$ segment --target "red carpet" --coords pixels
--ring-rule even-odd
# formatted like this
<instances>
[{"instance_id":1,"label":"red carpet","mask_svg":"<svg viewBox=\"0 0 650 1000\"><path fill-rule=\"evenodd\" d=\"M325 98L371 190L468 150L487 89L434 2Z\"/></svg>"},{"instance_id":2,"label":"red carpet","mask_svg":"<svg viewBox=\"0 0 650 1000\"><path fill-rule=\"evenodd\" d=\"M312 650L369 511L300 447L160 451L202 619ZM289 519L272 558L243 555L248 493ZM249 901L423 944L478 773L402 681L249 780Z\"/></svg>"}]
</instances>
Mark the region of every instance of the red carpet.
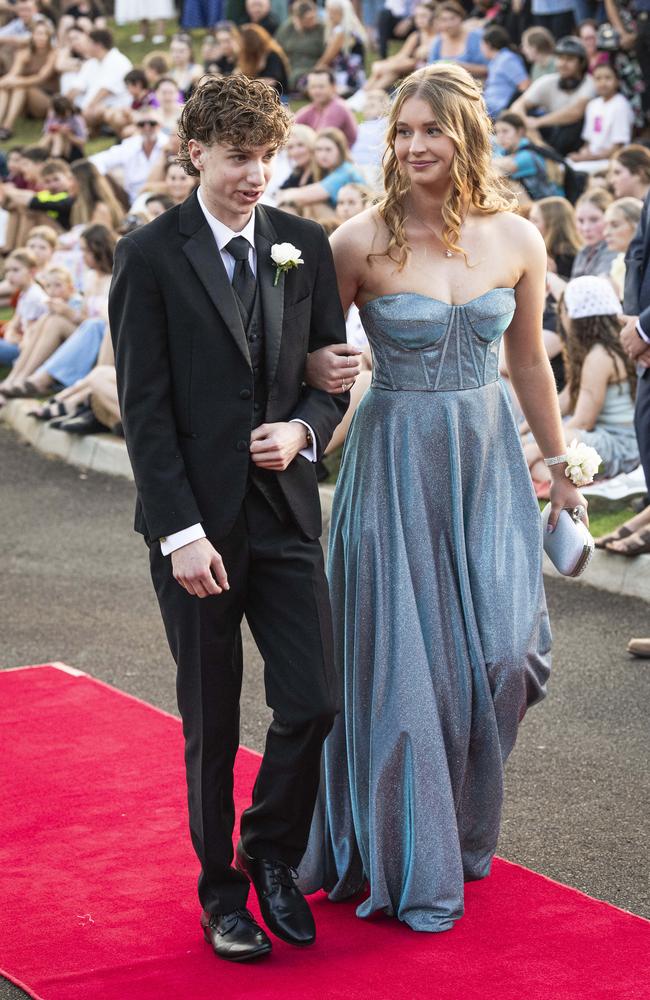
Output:
<instances>
[{"instance_id":1,"label":"red carpet","mask_svg":"<svg viewBox=\"0 0 650 1000\"><path fill-rule=\"evenodd\" d=\"M34 996L54 1000L331 1000L410 1000L421 997L443 1000L642 1000L650 998L650 923L504 861L497 861L490 879L466 887L466 916L453 931L440 935L415 934L387 917L364 923L354 916L354 906L314 898L319 937L316 946L303 952L275 941L272 959L256 966L233 966L218 961L200 935L195 890L197 870L187 831L181 731L178 720L85 676L46 666L0 672L0 868L2 883L0 922L0 969ZM238 757L237 790L240 803L247 804L259 757L243 749Z\"/></svg>"}]
</instances>

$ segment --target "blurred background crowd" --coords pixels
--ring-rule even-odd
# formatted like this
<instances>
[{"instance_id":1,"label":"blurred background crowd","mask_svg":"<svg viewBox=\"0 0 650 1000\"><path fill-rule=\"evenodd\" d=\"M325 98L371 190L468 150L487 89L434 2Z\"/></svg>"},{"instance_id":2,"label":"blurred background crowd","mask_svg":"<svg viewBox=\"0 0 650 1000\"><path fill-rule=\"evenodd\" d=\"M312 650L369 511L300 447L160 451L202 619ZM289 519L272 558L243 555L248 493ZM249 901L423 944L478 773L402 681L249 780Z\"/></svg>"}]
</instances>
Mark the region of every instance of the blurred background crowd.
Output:
<instances>
[{"instance_id":1,"label":"blurred background crowd","mask_svg":"<svg viewBox=\"0 0 650 1000\"><path fill-rule=\"evenodd\" d=\"M410 71L440 60L456 60L482 83L487 109L494 122L494 166L518 197L519 209L541 232L549 254L544 332L568 435L596 446L603 459L599 478L613 482L636 473L649 444L634 417L635 394L646 356L633 363L621 342L626 259L643 226L644 201L650 189L650 49L650 0L323 0L187 0L179 5L171 0L0 0L0 303L3 319L0 340L0 407L15 398L34 398L33 415L68 433L121 432L106 304L116 240L188 198L196 182L176 163L178 119L184 103L203 75L241 73L274 86L296 116L289 143L279 155L266 202L317 221L329 232L381 196L383 142L392 91ZM650 509L644 496L634 517L599 540L601 545L630 556L650 549ZM364 371L353 390L351 408L329 449L340 448L353 411L371 379L372 360L355 306L347 316L349 340L364 351ZM548 472L511 396L538 496L548 491Z\"/></svg>"}]
</instances>

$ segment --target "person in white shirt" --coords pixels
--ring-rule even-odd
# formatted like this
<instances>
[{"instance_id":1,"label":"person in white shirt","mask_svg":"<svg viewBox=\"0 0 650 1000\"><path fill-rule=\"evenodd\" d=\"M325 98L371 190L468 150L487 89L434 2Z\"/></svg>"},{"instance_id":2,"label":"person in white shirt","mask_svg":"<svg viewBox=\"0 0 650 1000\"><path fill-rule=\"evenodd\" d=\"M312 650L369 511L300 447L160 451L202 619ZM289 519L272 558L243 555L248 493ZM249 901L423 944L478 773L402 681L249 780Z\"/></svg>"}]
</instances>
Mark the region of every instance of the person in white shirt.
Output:
<instances>
[{"instance_id":1,"label":"person in white shirt","mask_svg":"<svg viewBox=\"0 0 650 1000\"><path fill-rule=\"evenodd\" d=\"M65 33L63 43L58 46L55 68L60 78L59 86L61 94L73 99L84 93L88 85L88 80L85 75L83 69L90 58L90 49L92 44L87 33L77 26L73 24ZM97 60L91 60L96 68Z\"/></svg>"},{"instance_id":2,"label":"person in white shirt","mask_svg":"<svg viewBox=\"0 0 650 1000\"><path fill-rule=\"evenodd\" d=\"M619 92L619 80L613 67L608 64L602 64L593 71L593 79L598 96L587 103L582 137L585 145L569 156L572 161L593 168L602 161L608 161L611 156L624 146L630 143L632 136L634 113L629 101Z\"/></svg>"},{"instance_id":3,"label":"person in white shirt","mask_svg":"<svg viewBox=\"0 0 650 1000\"><path fill-rule=\"evenodd\" d=\"M35 0L18 0L11 9L15 12L16 16L0 28L0 76L8 72L11 66L14 55L18 49L24 48L29 44L34 23L39 19L43 19L38 12L38 6Z\"/></svg>"},{"instance_id":4,"label":"person in white shirt","mask_svg":"<svg viewBox=\"0 0 650 1000\"><path fill-rule=\"evenodd\" d=\"M99 126L102 122L106 109L129 105L131 98L123 78L132 68L132 64L128 57L113 45L113 35L106 29L96 29L89 33L91 58L83 65L80 75L84 89L82 93L75 94L76 103L82 110L85 120L91 128Z\"/></svg>"},{"instance_id":5,"label":"person in white shirt","mask_svg":"<svg viewBox=\"0 0 650 1000\"><path fill-rule=\"evenodd\" d=\"M0 46L7 47L11 50L22 47L28 43L35 19L39 15L37 0L18 0L12 8L17 15L0 28Z\"/></svg>"},{"instance_id":6,"label":"person in white shirt","mask_svg":"<svg viewBox=\"0 0 650 1000\"><path fill-rule=\"evenodd\" d=\"M136 112L134 120L138 133L111 147L96 154L89 158L102 174L119 174L114 178L123 185L132 203L143 188L152 169L165 149L169 138L161 132L159 110L152 108L146 108Z\"/></svg>"},{"instance_id":7,"label":"person in white shirt","mask_svg":"<svg viewBox=\"0 0 650 1000\"><path fill-rule=\"evenodd\" d=\"M35 280L37 265L35 256L26 247L14 251L7 257L5 265L5 278L13 291L18 293L18 301L12 318L6 325L3 338L0 338L0 364L11 365L20 354L21 341L30 324L38 320L47 310L47 295ZM7 397L0 393L0 409L6 402Z\"/></svg>"}]
</instances>

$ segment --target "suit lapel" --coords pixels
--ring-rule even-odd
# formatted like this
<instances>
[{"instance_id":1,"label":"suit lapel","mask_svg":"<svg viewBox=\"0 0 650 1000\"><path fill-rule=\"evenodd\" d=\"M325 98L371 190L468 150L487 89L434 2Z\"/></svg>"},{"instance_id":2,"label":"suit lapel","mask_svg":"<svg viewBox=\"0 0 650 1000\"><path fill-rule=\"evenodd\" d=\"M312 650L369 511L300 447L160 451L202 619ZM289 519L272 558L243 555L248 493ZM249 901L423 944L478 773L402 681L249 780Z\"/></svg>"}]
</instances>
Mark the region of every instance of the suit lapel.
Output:
<instances>
[{"instance_id":1,"label":"suit lapel","mask_svg":"<svg viewBox=\"0 0 650 1000\"><path fill-rule=\"evenodd\" d=\"M274 287L275 267L271 258L271 246L278 241L277 235L263 206L257 206L256 211L255 240L257 255L257 280L262 303L265 335L266 369L266 377L268 388L272 386L277 370L281 345L284 307L284 290L285 274L281 274L277 285Z\"/></svg>"},{"instance_id":2,"label":"suit lapel","mask_svg":"<svg viewBox=\"0 0 650 1000\"><path fill-rule=\"evenodd\" d=\"M195 194L182 205L180 232L192 233L191 238L183 245L182 249L222 319L228 331L233 337L249 366L250 360L245 331L235 297L212 232L206 221Z\"/></svg>"}]
</instances>

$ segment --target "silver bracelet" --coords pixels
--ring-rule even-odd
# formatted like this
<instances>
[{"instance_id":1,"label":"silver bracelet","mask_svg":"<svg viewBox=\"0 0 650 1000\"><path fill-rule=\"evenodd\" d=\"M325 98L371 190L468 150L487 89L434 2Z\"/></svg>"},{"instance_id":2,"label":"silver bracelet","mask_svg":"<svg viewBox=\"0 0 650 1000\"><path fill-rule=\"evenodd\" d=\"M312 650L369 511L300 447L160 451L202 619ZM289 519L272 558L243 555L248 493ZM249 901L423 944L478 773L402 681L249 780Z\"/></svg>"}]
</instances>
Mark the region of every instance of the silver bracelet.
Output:
<instances>
[{"instance_id":1,"label":"silver bracelet","mask_svg":"<svg viewBox=\"0 0 650 1000\"><path fill-rule=\"evenodd\" d=\"M568 455L564 454L548 458L544 458L544 464L549 467L567 462Z\"/></svg>"}]
</instances>

